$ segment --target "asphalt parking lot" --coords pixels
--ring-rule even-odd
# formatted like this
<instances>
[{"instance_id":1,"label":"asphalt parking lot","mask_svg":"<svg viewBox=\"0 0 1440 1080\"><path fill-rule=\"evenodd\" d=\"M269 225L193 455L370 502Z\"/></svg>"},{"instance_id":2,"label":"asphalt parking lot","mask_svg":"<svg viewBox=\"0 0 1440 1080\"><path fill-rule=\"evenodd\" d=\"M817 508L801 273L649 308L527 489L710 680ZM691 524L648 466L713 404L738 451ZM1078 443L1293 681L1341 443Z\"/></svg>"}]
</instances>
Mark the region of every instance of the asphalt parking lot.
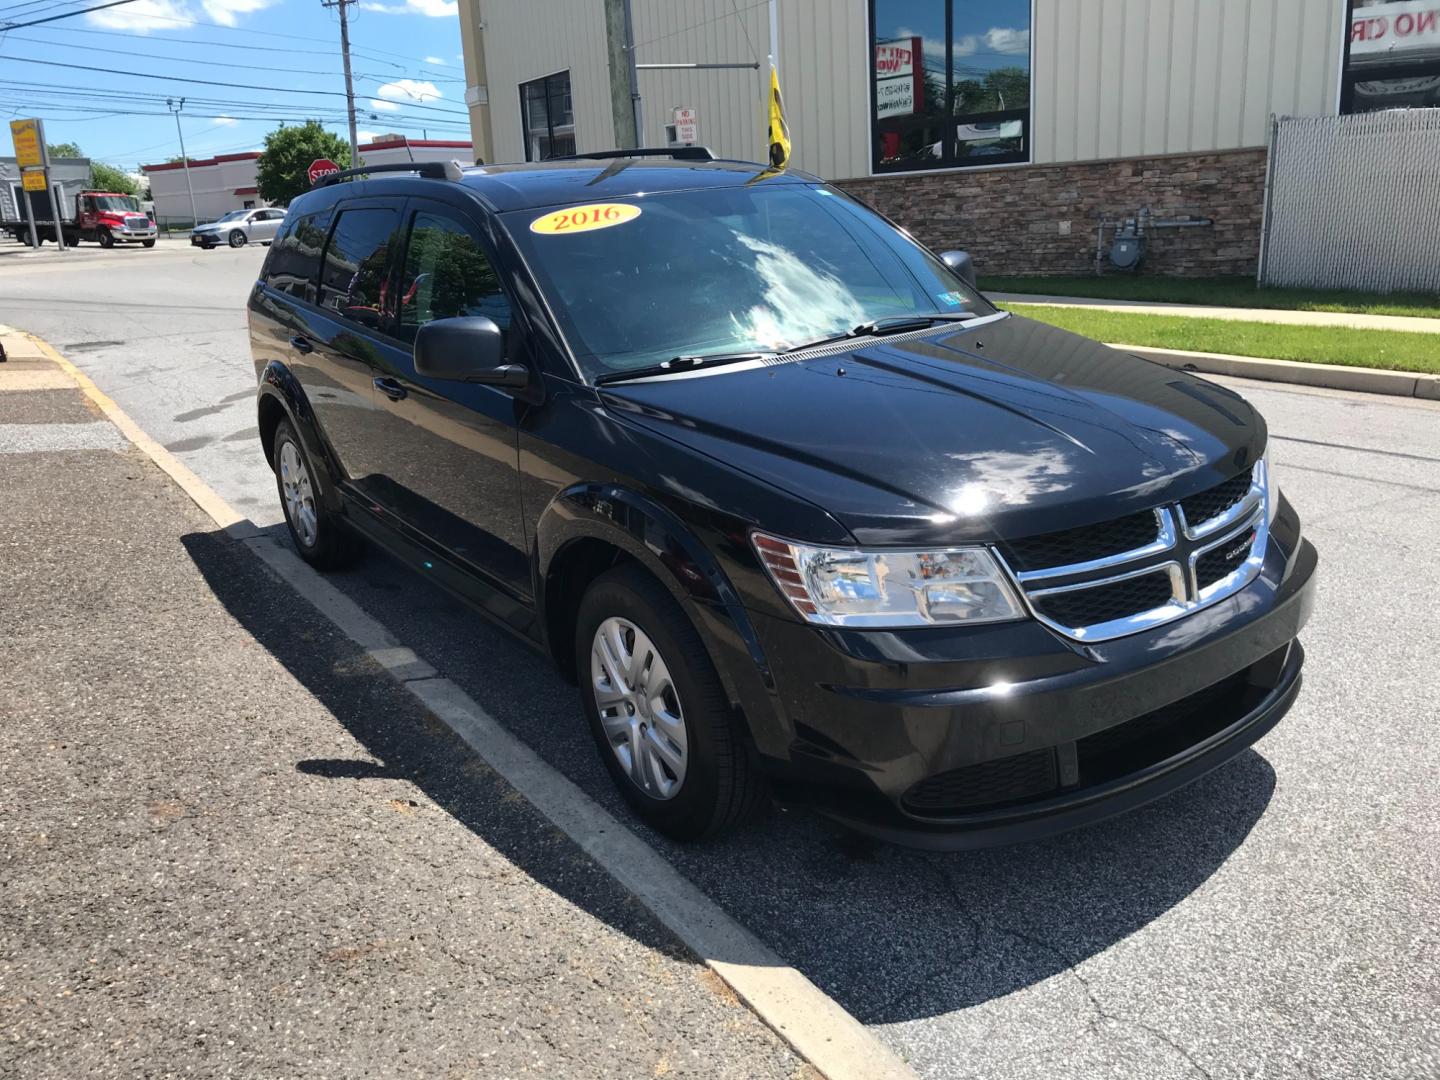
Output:
<instances>
[{"instance_id":1,"label":"asphalt parking lot","mask_svg":"<svg viewBox=\"0 0 1440 1080\"><path fill-rule=\"evenodd\" d=\"M1229 766L1145 811L1047 842L974 854L933 857L853 840L802 810L773 815L725 843L686 849L634 827L692 881L898 1051L925 1077L1432 1077L1440 1074L1440 700L1434 679L1440 573L1430 553L1440 528L1440 404L1229 381L1265 412L1275 438L1275 471L1323 558L1316 614L1303 639L1310 656L1300 703L1273 733ZM264 254L261 249L152 249L0 261L0 321L45 337L232 505L263 527L280 520L272 479L258 453L242 302ZM373 553L334 583L612 813L626 817L583 729L576 694L540 660L387 556ZM295 677L294 691L326 700L320 675L295 662L286 607L244 606L233 575L203 574L250 640ZM335 703L333 725L361 705ZM464 810L436 801L453 818Z\"/></svg>"}]
</instances>

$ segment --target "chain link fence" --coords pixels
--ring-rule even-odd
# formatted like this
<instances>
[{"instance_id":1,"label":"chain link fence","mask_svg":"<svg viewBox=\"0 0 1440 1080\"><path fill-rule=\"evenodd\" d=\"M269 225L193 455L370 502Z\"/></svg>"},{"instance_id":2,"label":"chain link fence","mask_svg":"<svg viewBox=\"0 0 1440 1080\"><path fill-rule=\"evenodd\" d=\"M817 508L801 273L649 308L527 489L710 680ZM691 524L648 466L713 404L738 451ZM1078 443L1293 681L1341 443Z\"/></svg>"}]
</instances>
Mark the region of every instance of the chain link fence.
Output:
<instances>
[{"instance_id":1,"label":"chain link fence","mask_svg":"<svg viewBox=\"0 0 1440 1080\"><path fill-rule=\"evenodd\" d=\"M1355 290L1440 292L1440 109L1416 109L1318 118L1279 118L1274 121L1259 280L1262 285L1341 288Z\"/></svg>"}]
</instances>

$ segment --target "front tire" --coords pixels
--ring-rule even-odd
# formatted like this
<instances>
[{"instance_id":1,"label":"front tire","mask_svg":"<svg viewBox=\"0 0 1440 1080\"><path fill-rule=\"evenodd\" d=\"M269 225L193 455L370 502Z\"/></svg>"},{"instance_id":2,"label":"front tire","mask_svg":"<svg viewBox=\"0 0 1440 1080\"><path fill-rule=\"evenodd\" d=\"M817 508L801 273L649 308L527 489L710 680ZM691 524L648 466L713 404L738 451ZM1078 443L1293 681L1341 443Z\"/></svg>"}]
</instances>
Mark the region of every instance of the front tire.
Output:
<instances>
[{"instance_id":1,"label":"front tire","mask_svg":"<svg viewBox=\"0 0 1440 1080\"><path fill-rule=\"evenodd\" d=\"M228 239L229 245L233 248L239 248L244 246L247 242L246 234L241 229L235 229L230 232Z\"/></svg>"},{"instance_id":2,"label":"front tire","mask_svg":"<svg viewBox=\"0 0 1440 1080\"><path fill-rule=\"evenodd\" d=\"M106 229L101 229L97 235L98 242L102 248L113 248L115 245L115 240L111 233Z\"/></svg>"},{"instance_id":3,"label":"front tire","mask_svg":"<svg viewBox=\"0 0 1440 1080\"><path fill-rule=\"evenodd\" d=\"M751 817L764 797L766 785L741 735L738 722L712 662L693 624L663 586L638 566L622 566L596 579L580 602L575 631L576 669L585 709L602 760L627 802L652 828L678 840L700 840L724 834Z\"/></svg>"},{"instance_id":4,"label":"front tire","mask_svg":"<svg viewBox=\"0 0 1440 1080\"><path fill-rule=\"evenodd\" d=\"M153 248L156 243L156 239L148 239L142 241L142 246L146 248Z\"/></svg>"},{"instance_id":5,"label":"front tire","mask_svg":"<svg viewBox=\"0 0 1440 1080\"><path fill-rule=\"evenodd\" d=\"M289 421L282 421L277 428L273 446L273 462L277 485L288 529L296 549L303 559L317 568L328 570L340 569L354 562L360 552L359 538L332 512L325 507L310 459Z\"/></svg>"}]
</instances>

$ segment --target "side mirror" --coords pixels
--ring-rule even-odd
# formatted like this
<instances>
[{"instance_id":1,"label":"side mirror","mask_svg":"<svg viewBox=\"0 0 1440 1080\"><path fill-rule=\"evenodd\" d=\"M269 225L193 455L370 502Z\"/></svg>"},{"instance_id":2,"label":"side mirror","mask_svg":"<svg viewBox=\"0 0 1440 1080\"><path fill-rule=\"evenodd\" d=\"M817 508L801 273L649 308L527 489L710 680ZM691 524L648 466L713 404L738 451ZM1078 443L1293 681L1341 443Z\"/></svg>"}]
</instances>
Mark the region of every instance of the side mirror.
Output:
<instances>
[{"instance_id":1,"label":"side mirror","mask_svg":"<svg viewBox=\"0 0 1440 1080\"><path fill-rule=\"evenodd\" d=\"M416 374L431 378L499 386L512 389L523 389L529 384L530 372L524 365L505 363L503 334L495 322L488 317L476 316L435 320L420 326L415 339L413 355Z\"/></svg>"},{"instance_id":2,"label":"side mirror","mask_svg":"<svg viewBox=\"0 0 1440 1080\"><path fill-rule=\"evenodd\" d=\"M941 253L941 259L945 264L949 268L967 284L973 288L977 288L977 280L973 260L967 252L954 250Z\"/></svg>"}]
</instances>

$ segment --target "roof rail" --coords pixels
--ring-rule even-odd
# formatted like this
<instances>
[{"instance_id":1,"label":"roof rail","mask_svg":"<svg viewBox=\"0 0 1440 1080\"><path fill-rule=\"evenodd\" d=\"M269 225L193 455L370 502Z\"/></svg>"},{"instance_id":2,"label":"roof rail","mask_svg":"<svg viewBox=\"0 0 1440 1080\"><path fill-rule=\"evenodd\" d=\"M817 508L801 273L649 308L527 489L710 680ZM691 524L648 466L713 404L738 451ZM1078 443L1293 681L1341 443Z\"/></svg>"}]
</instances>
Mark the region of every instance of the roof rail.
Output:
<instances>
[{"instance_id":1,"label":"roof rail","mask_svg":"<svg viewBox=\"0 0 1440 1080\"><path fill-rule=\"evenodd\" d=\"M341 180L374 173L403 172L418 173L422 178L435 179L458 180L463 177L463 170L457 161L443 162L430 161L426 162L400 162L365 166L328 173L318 178L311 187L320 188Z\"/></svg>"},{"instance_id":2,"label":"roof rail","mask_svg":"<svg viewBox=\"0 0 1440 1080\"><path fill-rule=\"evenodd\" d=\"M682 146L665 148L630 148L588 152L548 159L549 160L604 160L631 157L667 157L679 160L708 161L716 160L708 146Z\"/></svg>"}]
</instances>

